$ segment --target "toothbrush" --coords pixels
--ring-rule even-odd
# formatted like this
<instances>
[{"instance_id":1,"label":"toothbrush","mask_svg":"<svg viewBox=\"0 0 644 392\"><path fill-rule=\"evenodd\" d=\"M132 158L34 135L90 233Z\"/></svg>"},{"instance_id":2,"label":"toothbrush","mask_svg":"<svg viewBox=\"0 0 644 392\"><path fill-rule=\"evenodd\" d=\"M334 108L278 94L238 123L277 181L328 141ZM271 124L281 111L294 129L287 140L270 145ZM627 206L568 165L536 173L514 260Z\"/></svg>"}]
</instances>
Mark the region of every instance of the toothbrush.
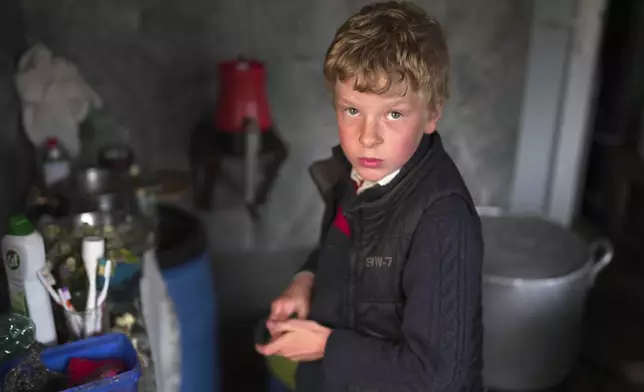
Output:
<instances>
[{"instance_id":1,"label":"toothbrush","mask_svg":"<svg viewBox=\"0 0 644 392\"><path fill-rule=\"evenodd\" d=\"M58 288L58 293L62 303L63 308L66 310L65 315L68 321L70 327L72 328L75 335L80 337L81 335L83 318L75 309L71 301L71 294L66 286L62 288Z\"/></svg>"},{"instance_id":2,"label":"toothbrush","mask_svg":"<svg viewBox=\"0 0 644 392\"><path fill-rule=\"evenodd\" d=\"M112 267L112 262L109 260L101 259L99 263L99 274L101 271L104 278L103 286L97 300L97 308L98 310L97 323L94 330L94 333L101 332L102 321L103 317L103 306L105 302L107 297L111 274Z\"/></svg>"},{"instance_id":3,"label":"toothbrush","mask_svg":"<svg viewBox=\"0 0 644 392\"><path fill-rule=\"evenodd\" d=\"M94 236L88 236L83 239L82 250L82 256L85 269L89 282L89 286L86 305L86 310L96 309L96 277L98 264L98 260L103 257L105 248L105 242L103 238Z\"/></svg>"},{"instance_id":4,"label":"toothbrush","mask_svg":"<svg viewBox=\"0 0 644 392\"><path fill-rule=\"evenodd\" d=\"M105 238L94 236L83 237L82 252L82 256L85 269L89 282L85 313L85 335L88 336L95 330L96 320L96 315L94 311L96 308L96 293L97 289L96 284L96 279L98 263L99 259L103 258L105 249Z\"/></svg>"},{"instance_id":5,"label":"toothbrush","mask_svg":"<svg viewBox=\"0 0 644 392\"><path fill-rule=\"evenodd\" d=\"M102 259L99 264L99 270L104 269L103 273L104 281L103 286L97 300L97 307L100 308L106 300L110 283L111 274L112 270L112 262L109 260Z\"/></svg>"},{"instance_id":6,"label":"toothbrush","mask_svg":"<svg viewBox=\"0 0 644 392\"><path fill-rule=\"evenodd\" d=\"M62 306L62 302L57 290L56 280L51 273L47 267L37 271L37 276L40 281L49 293L53 300L58 304Z\"/></svg>"},{"instance_id":7,"label":"toothbrush","mask_svg":"<svg viewBox=\"0 0 644 392\"><path fill-rule=\"evenodd\" d=\"M71 301L71 292L70 294L68 287L63 287L65 288L60 288L58 289L58 293L61 299L61 305L67 310L71 312L76 312L76 310L73 305Z\"/></svg>"}]
</instances>

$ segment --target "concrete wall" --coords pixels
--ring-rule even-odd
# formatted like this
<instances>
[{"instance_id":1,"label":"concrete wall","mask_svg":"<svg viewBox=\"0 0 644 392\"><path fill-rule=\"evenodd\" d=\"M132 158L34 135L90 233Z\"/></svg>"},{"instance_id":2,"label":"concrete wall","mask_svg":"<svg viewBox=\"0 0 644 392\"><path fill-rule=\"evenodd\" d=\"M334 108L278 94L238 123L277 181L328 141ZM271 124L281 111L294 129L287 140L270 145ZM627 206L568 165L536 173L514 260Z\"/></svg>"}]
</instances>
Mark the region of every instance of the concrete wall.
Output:
<instances>
[{"instance_id":1,"label":"concrete wall","mask_svg":"<svg viewBox=\"0 0 644 392\"><path fill-rule=\"evenodd\" d=\"M155 168L185 167L189 132L196 121L213 106L216 89L216 62L241 55L266 61L269 77L269 92L273 116L282 135L291 147L289 159L277 184L260 235L260 242L272 248L313 242L316 238L321 205L305 169L312 160L325 156L336 141L335 125L321 73L322 58L335 30L348 15L367 2L354 0L319 0L243 1L199 0L180 1L148 0L81 1L65 0L21 0L26 14L30 43L40 40L60 54L77 63L85 77L106 102L99 129L101 140L124 140L130 142L144 166ZM532 4L531 0L424 0L418 2L441 21L446 29L453 60L452 97L440 128L479 205L506 205L513 171L516 139ZM229 246L250 233L250 223L242 224L240 211L219 211L208 216L221 246Z\"/></svg>"},{"instance_id":2,"label":"concrete wall","mask_svg":"<svg viewBox=\"0 0 644 392\"><path fill-rule=\"evenodd\" d=\"M20 122L20 106L13 81L17 56L24 48L25 25L18 0L8 0L0 2L0 238L5 234L8 216L13 213L20 212L24 203L26 189L32 177L34 167L33 152L23 133ZM0 268L0 312L4 311L8 303L8 294L5 279L4 268Z\"/></svg>"}]
</instances>

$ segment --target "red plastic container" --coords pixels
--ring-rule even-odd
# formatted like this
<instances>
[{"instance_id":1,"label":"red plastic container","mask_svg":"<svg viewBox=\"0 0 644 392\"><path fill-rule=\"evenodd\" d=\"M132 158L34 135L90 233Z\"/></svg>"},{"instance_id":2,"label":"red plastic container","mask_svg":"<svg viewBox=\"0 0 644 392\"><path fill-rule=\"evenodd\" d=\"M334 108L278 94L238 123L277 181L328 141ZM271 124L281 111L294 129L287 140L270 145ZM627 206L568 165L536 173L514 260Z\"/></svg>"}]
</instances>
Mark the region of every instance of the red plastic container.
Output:
<instances>
[{"instance_id":1,"label":"red plastic container","mask_svg":"<svg viewBox=\"0 0 644 392\"><path fill-rule=\"evenodd\" d=\"M262 132L268 132L272 127L272 122L266 90L266 75L263 63L252 60L233 60L219 63L219 88L218 101L215 113L214 124L214 129L219 132L236 133L244 132L244 119L248 117L256 120Z\"/></svg>"}]
</instances>

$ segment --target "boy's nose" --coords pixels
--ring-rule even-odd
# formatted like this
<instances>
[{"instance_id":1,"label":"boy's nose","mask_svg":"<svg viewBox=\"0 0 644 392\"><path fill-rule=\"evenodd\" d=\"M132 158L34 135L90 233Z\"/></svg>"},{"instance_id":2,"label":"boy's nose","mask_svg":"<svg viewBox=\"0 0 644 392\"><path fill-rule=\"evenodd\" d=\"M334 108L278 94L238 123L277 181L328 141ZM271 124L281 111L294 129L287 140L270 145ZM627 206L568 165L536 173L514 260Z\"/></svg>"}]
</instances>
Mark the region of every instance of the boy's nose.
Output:
<instances>
[{"instance_id":1,"label":"boy's nose","mask_svg":"<svg viewBox=\"0 0 644 392\"><path fill-rule=\"evenodd\" d=\"M370 123L369 121L365 121L360 133L359 140L363 147L368 148L372 148L383 142L377 124Z\"/></svg>"}]
</instances>

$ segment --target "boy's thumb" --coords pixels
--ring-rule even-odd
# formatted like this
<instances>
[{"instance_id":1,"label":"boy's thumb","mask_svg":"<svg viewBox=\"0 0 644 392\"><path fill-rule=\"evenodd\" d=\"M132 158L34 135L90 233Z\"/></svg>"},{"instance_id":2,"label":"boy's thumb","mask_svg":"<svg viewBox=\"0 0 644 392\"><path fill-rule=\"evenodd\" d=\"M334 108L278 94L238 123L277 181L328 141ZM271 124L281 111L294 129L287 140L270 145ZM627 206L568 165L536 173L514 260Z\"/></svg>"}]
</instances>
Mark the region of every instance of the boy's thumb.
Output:
<instances>
[{"instance_id":1,"label":"boy's thumb","mask_svg":"<svg viewBox=\"0 0 644 392\"><path fill-rule=\"evenodd\" d=\"M297 312L295 316L297 316L298 319L302 320L306 320L306 319L308 315L308 309L304 306L300 306L297 310Z\"/></svg>"}]
</instances>

